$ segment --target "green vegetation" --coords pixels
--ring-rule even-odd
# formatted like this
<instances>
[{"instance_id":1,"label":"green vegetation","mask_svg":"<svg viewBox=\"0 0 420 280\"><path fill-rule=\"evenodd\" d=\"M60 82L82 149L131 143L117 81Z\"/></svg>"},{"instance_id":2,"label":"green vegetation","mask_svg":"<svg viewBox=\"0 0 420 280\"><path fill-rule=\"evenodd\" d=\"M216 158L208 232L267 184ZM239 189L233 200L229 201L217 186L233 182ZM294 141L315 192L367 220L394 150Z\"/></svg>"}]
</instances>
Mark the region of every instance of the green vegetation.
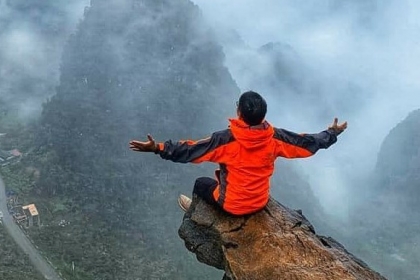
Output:
<instances>
[{"instance_id":1,"label":"green vegetation","mask_svg":"<svg viewBox=\"0 0 420 280\"><path fill-rule=\"evenodd\" d=\"M68 279L208 279L221 278L221 273L205 266L197 265L197 261L185 248L176 232L184 214L177 208L176 197L181 192L190 193L197 174L211 175L212 171L204 167L181 166L169 165L152 155L139 155L128 150L128 141L152 132L157 139L189 137L196 138L207 136L209 123L225 128L227 115L234 110L232 102L239 91L223 64L223 54L210 32L203 25L197 8L187 0L175 3L171 1L125 1L116 7L109 1L95 1L64 50L61 71L60 85L55 96L45 104L40 122L8 134L1 144L27 153L20 162L1 170L6 184L18 192L22 201L35 203L41 215L42 227L28 229L28 233L40 248Z\"/></svg>"},{"instance_id":2,"label":"green vegetation","mask_svg":"<svg viewBox=\"0 0 420 280\"><path fill-rule=\"evenodd\" d=\"M18 193L20 201L24 203L35 203L40 213L43 226L26 229L34 241L67 279L97 279L98 274L103 279L165 279L194 279L194 276L204 272L203 279L211 279L218 273L209 269L205 270L197 264L195 258L186 251L177 235L177 227L183 214L176 207L175 195L166 201L162 200L177 188L174 186L162 186L162 181L152 180L145 189L138 190L150 193L142 203L126 205L125 217L118 213L118 208L124 207L118 203L127 203L117 193L115 198L117 202L97 197L84 197L78 196L70 190L76 189L80 174L75 174L61 168L57 163L57 157L53 151L44 149L37 149L33 153L23 157L21 161L1 168L0 172L8 189L12 189ZM20 134L9 133L2 141L13 143L25 143L18 138L31 134L24 127ZM38 168L42 170L49 168L50 172L37 174ZM66 184L64 189L56 187L56 182ZM171 215L158 216L165 211ZM24 146L13 146L19 149L28 148ZM157 201L160 205L147 206ZM174 213L178 214L178 220L173 219ZM17 261L16 268L23 264ZM20 277L16 279L37 279ZM155 177L160 174L150 174ZM145 213L147 207L151 208Z\"/></svg>"},{"instance_id":3,"label":"green vegetation","mask_svg":"<svg viewBox=\"0 0 420 280\"><path fill-rule=\"evenodd\" d=\"M8 235L4 227L0 223L0 256L1 254L0 263L0 279L15 280L21 280L25 279L38 280L44 279L35 269L30 262L28 258L20 249L15 243L12 238Z\"/></svg>"}]
</instances>

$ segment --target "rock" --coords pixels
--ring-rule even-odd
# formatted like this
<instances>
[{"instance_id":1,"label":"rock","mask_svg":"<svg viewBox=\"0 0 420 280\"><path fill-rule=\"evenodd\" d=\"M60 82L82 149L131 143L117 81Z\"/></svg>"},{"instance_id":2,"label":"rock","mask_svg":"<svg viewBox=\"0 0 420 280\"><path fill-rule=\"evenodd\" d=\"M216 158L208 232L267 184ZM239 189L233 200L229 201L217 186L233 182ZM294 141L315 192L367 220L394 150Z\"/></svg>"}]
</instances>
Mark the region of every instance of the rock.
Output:
<instances>
[{"instance_id":1,"label":"rock","mask_svg":"<svg viewBox=\"0 0 420 280\"><path fill-rule=\"evenodd\" d=\"M351 254L339 243L330 237L326 237L317 235L312 225L300 212L289 209L271 198L266 207L260 212L244 216L233 216L209 205L198 197L194 197L191 207L185 215L179 230L179 235L185 242L186 248L196 254L198 261L225 271L224 279L229 280L277 279L298 280L320 280L331 279L344 280L385 279L384 277L372 270L362 261Z\"/></svg>"}]
</instances>

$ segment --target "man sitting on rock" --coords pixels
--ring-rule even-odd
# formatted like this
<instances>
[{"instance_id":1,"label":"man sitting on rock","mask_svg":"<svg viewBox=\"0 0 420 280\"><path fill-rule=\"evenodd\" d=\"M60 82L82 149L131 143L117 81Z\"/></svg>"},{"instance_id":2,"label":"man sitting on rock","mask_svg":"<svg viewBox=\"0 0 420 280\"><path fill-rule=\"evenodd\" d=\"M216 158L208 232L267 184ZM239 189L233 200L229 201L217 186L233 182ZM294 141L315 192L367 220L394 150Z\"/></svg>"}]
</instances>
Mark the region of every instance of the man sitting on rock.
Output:
<instances>
[{"instance_id":1,"label":"man sitting on rock","mask_svg":"<svg viewBox=\"0 0 420 280\"><path fill-rule=\"evenodd\" d=\"M302 158L312 156L320 149L326 149L337 141L337 136L347 128L347 122L338 125L338 118L334 119L333 124L328 129L316 134L299 134L271 126L265 119L267 104L263 97L251 90L242 94L237 105L237 119L230 119L230 128L213 133L211 137L196 141L191 140L174 142L170 140L163 143L156 143L151 135L147 135L149 141L143 142L135 140L130 141L130 147L133 151L146 152L153 152L160 155L164 159L182 163L200 163L206 161L218 163L220 167L216 172L216 179L205 177L197 178L192 193L202 198L208 203L221 208L226 212L236 215L242 215L256 212L264 208L269 199L269 182L274 170L274 163L277 157L294 158ZM186 212L189 208L192 200L184 195L179 195L178 202L181 208Z\"/></svg>"}]
</instances>

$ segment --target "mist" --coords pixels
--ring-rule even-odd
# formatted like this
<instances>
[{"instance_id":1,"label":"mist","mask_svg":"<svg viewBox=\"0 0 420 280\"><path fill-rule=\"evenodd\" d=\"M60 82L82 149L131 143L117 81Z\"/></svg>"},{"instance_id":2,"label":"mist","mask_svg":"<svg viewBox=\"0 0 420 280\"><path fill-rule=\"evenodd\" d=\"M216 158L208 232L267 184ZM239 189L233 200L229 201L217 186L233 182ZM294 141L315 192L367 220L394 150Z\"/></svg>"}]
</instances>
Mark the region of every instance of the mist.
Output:
<instances>
[{"instance_id":1,"label":"mist","mask_svg":"<svg viewBox=\"0 0 420 280\"><path fill-rule=\"evenodd\" d=\"M269 101L268 120L277 126L299 132L315 132L326 128L335 116L349 122L349 129L330 151L320 153L316 157L299 162L313 189L327 211L343 217L347 215L347 204L358 198L350 193L355 179L367 176L374 167L380 144L388 132L410 112L420 107L420 100L417 62L420 58L417 15L419 14L420 5L413 1L393 1L385 3L377 1L354 1L350 3L338 3L334 1L240 1L230 1L228 5L220 0L213 2L195 0L197 4L223 45L226 56L226 65L242 91L252 89L260 92ZM59 81L60 60L65 42L83 16L84 8L90 1L85 0L54 5L58 13L65 16L63 20L51 13L41 15L43 22L57 22L56 30L42 29L32 23L40 16L41 8L27 17L15 11L1 1L0 22L3 27L0 35L1 79L0 98L12 107L12 111L23 119L29 119L40 114L42 103L52 96ZM285 62L300 87L297 91L289 87L274 87L263 78L272 75L269 57L262 55L256 50L269 42L277 42L286 47L279 52L289 52ZM258 73L259 78L255 79L254 73ZM26 80L37 81L29 84Z\"/></svg>"},{"instance_id":2,"label":"mist","mask_svg":"<svg viewBox=\"0 0 420 280\"><path fill-rule=\"evenodd\" d=\"M366 204L370 193L369 178L374 171L381 144L390 131L412 111L420 108L419 60L420 3L408 0L398 1L361 0L348 2L325 0L296 1L254 0L211 1L193 0L194 7L187 1L124 1L116 0L40 1L28 4L23 1L0 0L0 115L0 124L9 117L24 122L41 119L36 136L2 138L2 146L36 152L14 170L2 173L9 185L27 174L20 170L36 170L41 179L34 177L33 191L23 190L23 194L45 206L50 227L43 228L48 232L64 219L72 222L72 228L59 227L57 231L66 243L64 252L40 231L35 240L71 273L70 263L86 260L79 272L97 274L97 268L114 279L117 268L122 266L121 277L185 277L201 275L213 279L212 271L197 264L196 260L187 253L176 234L176 228L183 213L176 212L176 197L180 192L189 194L196 174L212 176L214 166L183 166L161 163L161 159L131 154L126 144L132 136L140 139L150 132L158 140L196 138L226 127L228 117L236 116L235 100L241 91L254 90L262 94L268 102L268 121L275 126L296 132L316 133L327 128L336 116L350 125L332 147L306 159L292 160L279 159L274 180L290 177L288 184L273 184L272 193L281 203L288 204L279 194L279 189L297 187L289 192L308 204L305 213L318 230L319 219L334 228L359 215L354 206ZM402 275L418 264L407 240L408 254L394 253L410 261L411 267L395 263L395 275ZM362 238L351 245L374 253L380 241L369 247L364 246L368 241ZM317 198L327 215L311 218L318 209ZM301 186L306 186L310 191L301 195ZM398 238L391 231L390 244ZM81 244L91 249L80 253ZM202 26L200 12L208 26ZM366 262L382 262L373 257ZM381 267L385 272L390 260ZM378 230L368 225L366 231Z\"/></svg>"},{"instance_id":3,"label":"mist","mask_svg":"<svg viewBox=\"0 0 420 280\"><path fill-rule=\"evenodd\" d=\"M57 1L53 4L39 2L30 4L19 1L0 0L0 100L7 105L7 109L3 108L7 113L18 117L25 122L29 121L39 116L42 108L41 104L54 94L59 81L59 72L62 50L69 35L76 30L76 26L83 16L84 7L89 4L89 0L71 1Z\"/></svg>"},{"instance_id":4,"label":"mist","mask_svg":"<svg viewBox=\"0 0 420 280\"><path fill-rule=\"evenodd\" d=\"M419 26L420 4L415 1L353 1L349 2L329 1L238 1L210 1L194 0L221 39L227 57L226 64L241 90L254 89L267 98L269 105L267 119L275 125L298 132L316 132L327 127L336 115L340 121L348 121L349 127L335 146L311 158L298 161L327 212L342 218L346 217L349 204L363 198L363 190L354 186L360 178L366 177L374 168L381 143L389 131L413 110L420 107L420 87L418 63L420 59L419 40ZM270 63L257 49L270 42L278 42L283 45L283 54L288 52L297 58L290 61L289 67L299 84L301 90L293 92L291 88L273 87L263 78L272 75ZM232 33L243 41L240 45L232 43ZM259 79L243 70L252 69Z\"/></svg>"}]
</instances>

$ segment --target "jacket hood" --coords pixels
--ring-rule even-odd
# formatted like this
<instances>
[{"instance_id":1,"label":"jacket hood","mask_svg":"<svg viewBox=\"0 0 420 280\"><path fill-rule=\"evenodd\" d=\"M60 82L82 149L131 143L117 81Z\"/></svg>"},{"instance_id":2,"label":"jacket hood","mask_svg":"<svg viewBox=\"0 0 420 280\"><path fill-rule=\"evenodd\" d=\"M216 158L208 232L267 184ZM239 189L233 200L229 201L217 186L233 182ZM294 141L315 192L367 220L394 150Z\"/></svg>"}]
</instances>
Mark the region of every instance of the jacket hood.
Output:
<instances>
[{"instance_id":1,"label":"jacket hood","mask_svg":"<svg viewBox=\"0 0 420 280\"><path fill-rule=\"evenodd\" d=\"M255 149L260 148L267 145L271 140L274 134L274 130L272 126L266 121L265 121L259 125L255 126L251 126L247 124L243 121L239 119L229 119L230 123L230 128L235 139L239 142L241 146L245 147L247 149Z\"/></svg>"}]
</instances>

